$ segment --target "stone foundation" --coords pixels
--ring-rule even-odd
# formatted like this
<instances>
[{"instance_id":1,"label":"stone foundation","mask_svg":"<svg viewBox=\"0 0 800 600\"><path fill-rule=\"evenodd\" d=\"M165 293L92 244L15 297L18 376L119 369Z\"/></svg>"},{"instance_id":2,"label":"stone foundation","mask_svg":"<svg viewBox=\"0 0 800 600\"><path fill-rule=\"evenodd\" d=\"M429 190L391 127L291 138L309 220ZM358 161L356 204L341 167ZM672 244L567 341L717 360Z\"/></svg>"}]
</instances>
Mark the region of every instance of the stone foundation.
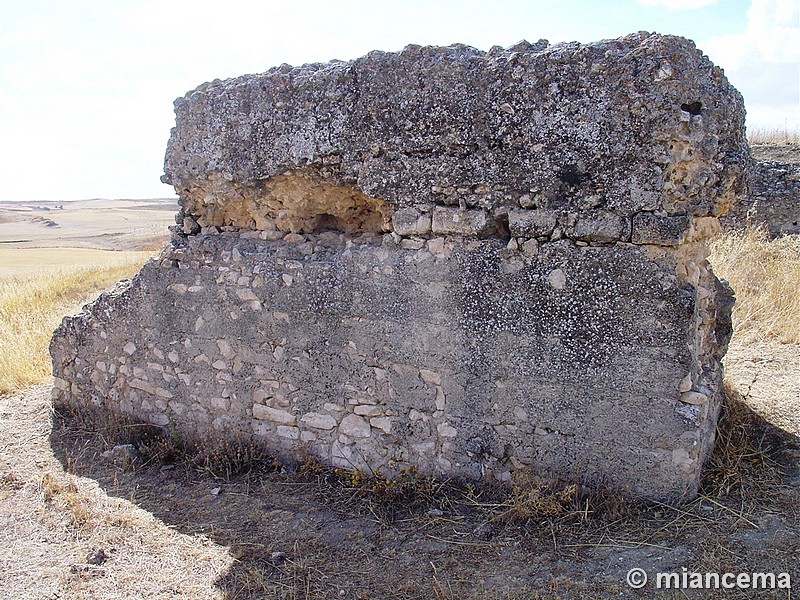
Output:
<instances>
[{"instance_id":1,"label":"stone foundation","mask_svg":"<svg viewBox=\"0 0 800 600\"><path fill-rule=\"evenodd\" d=\"M410 464L436 476L508 481L518 469L669 501L696 495L702 464L711 446L722 397L722 360L730 334L731 291L714 277L706 260L705 240L719 229L718 217L740 198L749 157L744 139L742 99L691 42L679 38L638 34L592 45L528 43L484 53L468 47L408 48L398 54L372 53L355 61L273 69L265 74L206 84L176 102L177 125L168 147L165 178L182 196L178 224L168 249L132 280L62 323L52 341L57 405L94 403L193 436L254 436L286 461L297 462L311 455L328 464L390 474Z\"/></svg>"}]
</instances>

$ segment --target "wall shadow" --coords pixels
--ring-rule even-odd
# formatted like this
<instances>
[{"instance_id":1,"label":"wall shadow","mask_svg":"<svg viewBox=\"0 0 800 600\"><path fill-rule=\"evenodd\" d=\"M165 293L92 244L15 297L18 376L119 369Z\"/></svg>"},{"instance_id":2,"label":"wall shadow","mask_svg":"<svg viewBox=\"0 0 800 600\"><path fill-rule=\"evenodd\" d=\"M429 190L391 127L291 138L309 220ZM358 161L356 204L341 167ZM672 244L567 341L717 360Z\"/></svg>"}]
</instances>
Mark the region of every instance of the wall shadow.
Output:
<instances>
[{"instance_id":1,"label":"wall shadow","mask_svg":"<svg viewBox=\"0 0 800 600\"><path fill-rule=\"evenodd\" d=\"M496 490L426 488L405 496L370 496L327 470L308 473L279 471L266 456L252 461L248 472L230 477L214 477L212 464L201 470L159 448L161 462L136 460L128 466L123 452L114 459L100 455L112 444L135 442L145 455L157 443L166 443L147 427L114 426L115 415L79 416L56 413L50 439L53 452L68 472L95 480L108 495L130 500L182 534L206 536L219 545L229 546L236 561L214 584L226 598L385 598L396 599L475 597L480 598L529 598L541 594L570 598L590 594L630 596L623 577L633 560L646 566L659 555L652 568L680 570L689 560L713 562L714 558L700 552L705 539L726 548L738 542L736 536L750 528L735 517L746 512L754 524L771 515L782 514L780 552L797 552L784 538L799 539L797 507L800 496L800 438L765 421L729 392L728 407L704 479L701 497L678 509L646 503L619 505L597 495L583 514L568 507L562 514L518 514L523 502L515 496L504 505ZM705 524L688 545L682 531L674 526L676 519L701 519ZM742 565L761 559L764 548L741 556ZM612 563L611 556L628 556L624 563Z\"/></svg>"}]
</instances>

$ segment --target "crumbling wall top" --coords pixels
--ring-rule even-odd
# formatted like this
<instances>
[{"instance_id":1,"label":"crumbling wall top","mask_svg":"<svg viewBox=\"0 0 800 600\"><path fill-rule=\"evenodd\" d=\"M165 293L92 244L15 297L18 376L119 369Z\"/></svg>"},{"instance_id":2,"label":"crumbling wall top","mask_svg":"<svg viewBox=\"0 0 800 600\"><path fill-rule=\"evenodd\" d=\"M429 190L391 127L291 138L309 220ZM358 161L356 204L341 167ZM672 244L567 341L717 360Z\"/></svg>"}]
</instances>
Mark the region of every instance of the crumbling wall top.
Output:
<instances>
[{"instance_id":1,"label":"crumbling wall top","mask_svg":"<svg viewBox=\"0 0 800 600\"><path fill-rule=\"evenodd\" d=\"M228 206L229 217L206 217L207 224L259 229L257 216L265 210L271 218L293 209L269 196L271 178L293 174L309 180L348 187L369 198L386 202L378 230L391 231L390 212L411 208L424 215L440 204L485 211L489 219L508 209L538 209L575 212L607 211L626 220L643 211L662 216L718 216L741 192L742 163L746 160L743 100L718 69L687 39L644 32L588 45L528 43L483 52L467 46L431 47L409 46L399 53L372 52L354 61L277 67L262 74L206 83L176 101L177 125L173 130L166 157L164 181L175 185L186 214L202 220L211 207ZM309 231L296 223L292 231Z\"/></svg>"}]
</instances>

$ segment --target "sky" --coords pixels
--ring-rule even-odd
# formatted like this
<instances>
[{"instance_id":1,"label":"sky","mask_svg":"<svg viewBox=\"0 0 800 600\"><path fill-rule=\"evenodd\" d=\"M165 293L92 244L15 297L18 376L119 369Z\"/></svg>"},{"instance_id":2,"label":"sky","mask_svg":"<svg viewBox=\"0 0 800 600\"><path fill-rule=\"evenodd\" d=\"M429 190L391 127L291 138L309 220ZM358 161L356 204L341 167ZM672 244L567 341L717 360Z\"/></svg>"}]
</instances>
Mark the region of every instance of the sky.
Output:
<instances>
[{"instance_id":1,"label":"sky","mask_svg":"<svg viewBox=\"0 0 800 600\"><path fill-rule=\"evenodd\" d=\"M262 72L275 65L354 59L372 50L398 51L408 44L441 45L464 43L486 51L495 45L507 47L523 39L588 42L619 37L640 30L688 37L719 66L746 99L748 128L800 129L800 0L395 0L387 3L380 0L224 0L0 0L0 200L71 200L93 198L145 198L174 196L172 187L160 183L165 148L174 119L172 101L206 81Z\"/></svg>"}]
</instances>

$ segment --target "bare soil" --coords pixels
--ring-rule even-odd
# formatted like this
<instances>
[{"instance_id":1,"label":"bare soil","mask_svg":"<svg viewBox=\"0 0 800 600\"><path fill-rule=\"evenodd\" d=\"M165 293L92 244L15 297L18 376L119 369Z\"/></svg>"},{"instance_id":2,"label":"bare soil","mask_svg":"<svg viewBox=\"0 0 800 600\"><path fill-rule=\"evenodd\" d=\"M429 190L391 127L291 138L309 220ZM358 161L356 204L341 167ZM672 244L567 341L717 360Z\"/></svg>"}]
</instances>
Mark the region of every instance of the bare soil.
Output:
<instances>
[{"instance_id":1,"label":"bare soil","mask_svg":"<svg viewBox=\"0 0 800 600\"><path fill-rule=\"evenodd\" d=\"M749 406L768 421L781 428L796 433L800 433L800 348L796 345L766 341L758 343L750 343L746 345L732 344L725 358L726 376L740 392Z\"/></svg>"}]
</instances>

